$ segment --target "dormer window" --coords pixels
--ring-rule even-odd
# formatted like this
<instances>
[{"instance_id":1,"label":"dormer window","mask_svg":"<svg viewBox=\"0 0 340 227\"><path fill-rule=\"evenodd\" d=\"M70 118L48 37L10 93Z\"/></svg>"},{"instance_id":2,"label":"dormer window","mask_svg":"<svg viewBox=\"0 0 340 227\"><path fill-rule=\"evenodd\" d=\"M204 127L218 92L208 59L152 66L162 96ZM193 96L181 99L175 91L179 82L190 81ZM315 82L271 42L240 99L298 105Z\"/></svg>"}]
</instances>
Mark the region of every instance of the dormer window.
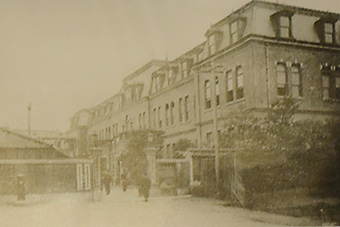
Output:
<instances>
[{"instance_id":1,"label":"dormer window","mask_svg":"<svg viewBox=\"0 0 340 227\"><path fill-rule=\"evenodd\" d=\"M186 78L188 74L188 66L187 68L188 64L187 66L187 61L185 61L181 63L181 70L182 78Z\"/></svg>"},{"instance_id":2,"label":"dormer window","mask_svg":"<svg viewBox=\"0 0 340 227\"><path fill-rule=\"evenodd\" d=\"M134 99L134 101L136 101L140 99L141 97L143 85L141 84L137 84L139 85L135 86Z\"/></svg>"},{"instance_id":3,"label":"dormer window","mask_svg":"<svg viewBox=\"0 0 340 227\"><path fill-rule=\"evenodd\" d=\"M190 68L192 64L193 60L194 59L191 58L187 59L181 63L181 74L182 78L184 78L188 77L190 72Z\"/></svg>"},{"instance_id":4,"label":"dormer window","mask_svg":"<svg viewBox=\"0 0 340 227\"><path fill-rule=\"evenodd\" d=\"M246 18L240 18L230 23L230 44L234 44L235 43L243 37L244 29L245 31Z\"/></svg>"},{"instance_id":5,"label":"dormer window","mask_svg":"<svg viewBox=\"0 0 340 227\"><path fill-rule=\"evenodd\" d=\"M292 29L292 17L294 14L294 12L283 10L272 15L271 18L271 19L275 33L277 38L284 38L289 39L293 38Z\"/></svg>"},{"instance_id":6,"label":"dormer window","mask_svg":"<svg viewBox=\"0 0 340 227\"><path fill-rule=\"evenodd\" d=\"M324 33L325 38L325 42L328 43L333 43L334 31L333 26L334 28L334 24L329 23L325 23L325 35Z\"/></svg>"},{"instance_id":7,"label":"dormer window","mask_svg":"<svg viewBox=\"0 0 340 227\"><path fill-rule=\"evenodd\" d=\"M176 78L178 70L177 67L171 67L168 72L168 85L171 85L175 83Z\"/></svg>"},{"instance_id":8,"label":"dormer window","mask_svg":"<svg viewBox=\"0 0 340 227\"><path fill-rule=\"evenodd\" d=\"M232 44L238 41L238 28L237 21L236 21L230 24L230 32L231 44Z\"/></svg>"},{"instance_id":9,"label":"dormer window","mask_svg":"<svg viewBox=\"0 0 340 227\"><path fill-rule=\"evenodd\" d=\"M208 54L211 55L215 54L217 52L222 39L223 32L222 31L215 28L210 28L205 34L205 35L207 38L207 40Z\"/></svg>"},{"instance_id":10,"label":"dormer window","mask_svg":"<svg viewBox=\"0 0 340 227\"><path fill-rule=\"evenodd\" d=\"M216 44L215 35L210 35L208 39L209 50L209 54L211 55L215 53L216 51Z\"/></svg>"},{"instance_id":11,"label":"dormer window","mask_svg":"<svg viewBox=\"0 0 340 227\"><path fill-rule=\"evenodd\" d=\"M168 79L168 84L171 85L173 84L174 80L174 73L172 69L169 70Z\"/></svg>"},{"instance_id":12,"label":"dormer window","mask_svg":"<svg viewBox=\"0 0 340 227\"><path fill-rule=\"evenodd\" d=\"M155 90L157 91L161 89L163 87L164 79L165 75L163 74L156 74L154 77L155 86Z\"/></svg>"},{"instance_id":13,"label":"dormer window","mask_svg":"<svg viewBox=\"0 0 340 227\"><path fill-rule=\"evenodd\" d=\"M155 79L156 83L156 90L160 90L161 89L161 85L160 78L158 75Z\"/></svg>"},{"instance_id":14,"label":"dormer window","mask_svg":"<svg viewBox=\"0 0 340 227\"><path fill-rule=\"evenodd\" d=\"M337 19L335 18L322 18L315 22L314 26L321 43L330 44L335 44L336 42L335 28L335 24L337 21Z\"/></svg>"},{"instance_id":15,"label":"dormer window","mask_svg":"<svg viewBox=\"0 0 340 227\"><path fill-rule=\"evenodd\" d=\"M281 16L280 19L280 37L284 38L288 38L291 37L291 17L285 16Z\"/></svg>"}]
</instances>

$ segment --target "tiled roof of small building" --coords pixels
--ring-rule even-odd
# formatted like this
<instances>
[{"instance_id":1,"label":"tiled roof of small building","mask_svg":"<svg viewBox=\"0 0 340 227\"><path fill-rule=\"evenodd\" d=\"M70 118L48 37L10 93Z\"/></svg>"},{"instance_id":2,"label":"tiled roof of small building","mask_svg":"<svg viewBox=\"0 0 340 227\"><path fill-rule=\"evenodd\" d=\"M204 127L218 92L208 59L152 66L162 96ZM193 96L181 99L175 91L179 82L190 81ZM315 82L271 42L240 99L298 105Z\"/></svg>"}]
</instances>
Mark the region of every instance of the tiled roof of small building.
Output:
<instances>
[{"instance_id":1,"label":"tiled roof of small building","mask_svg":"<svg viewBox=\"0 0 340 227\"><path fill-rule=\"evenodd\" d=\"M50 145L35 139L31 138L30 137L18 134L6 129L2 128L0 128L0 148L47 148L51 147Z\"/></svg>"}]
</instances>

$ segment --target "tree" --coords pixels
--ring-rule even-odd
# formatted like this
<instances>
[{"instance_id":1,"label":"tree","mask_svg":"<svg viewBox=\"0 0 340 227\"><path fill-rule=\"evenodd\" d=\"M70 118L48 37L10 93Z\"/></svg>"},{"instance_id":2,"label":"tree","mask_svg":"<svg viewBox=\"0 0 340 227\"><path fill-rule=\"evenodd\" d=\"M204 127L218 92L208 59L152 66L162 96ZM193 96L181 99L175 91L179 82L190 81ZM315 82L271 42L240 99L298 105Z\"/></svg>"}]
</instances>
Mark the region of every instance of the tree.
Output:
<instances>
[{"instance_id":1,"label":"tree","mask_svg":"<svg viewBox=\"0 0 340 227\"><path fill-rule=\"evenodd\" d=\"M305 187L309 187L318 188L316 192L320 195L322 190L328 192L338 188L336 181L340 180L339 175L340 131L339 127L340 123L338 119L320 121L308 119L298 121L294 119L295 114L299 111L299 107L296 101L290 98L285 98L279 100L273 104L267 115L261 118L255 117L253 113L249 112L240 112L230 115L225 123L224 131L221 134L220 144L222 148L227 148L236 151L239 162L243 162L245 168L276 166L281 166L282 170L288 170L284 174L292 173L296 179L307 179ZM279 179L282 176L275 176Z\"/></svg>"},{"instance_id":2,"label":"tree","mask_svg":"<svg viewBox=\"0 0 340 227\"><path fill-rule=\"evenodd\" d=\"M180 152L183 152L187 150L188 148L192 148L197 147L188 139L180 139L176 144L174 149L175 153L175 158L184 158L183 154Z\"/></svg>"},{"instance_id":3,"label":"tree","mask_svg":"<svg viewBox=\"0 0 340 227\"><path fill-rule=\"evenodd\" d=\"M158 147L162 145L163 141L163 132L159 131L140 130L138 131L134 131L126 133L125 140L125 146L126 152L121 156L123 164L127 169L130 174L130 177L132 181L136 182L140 176L147 172L148 166L146 154L146 147ZM151 132L153 138L152 142L148 142L148 138Z\"/></svg>"}]
</instances>

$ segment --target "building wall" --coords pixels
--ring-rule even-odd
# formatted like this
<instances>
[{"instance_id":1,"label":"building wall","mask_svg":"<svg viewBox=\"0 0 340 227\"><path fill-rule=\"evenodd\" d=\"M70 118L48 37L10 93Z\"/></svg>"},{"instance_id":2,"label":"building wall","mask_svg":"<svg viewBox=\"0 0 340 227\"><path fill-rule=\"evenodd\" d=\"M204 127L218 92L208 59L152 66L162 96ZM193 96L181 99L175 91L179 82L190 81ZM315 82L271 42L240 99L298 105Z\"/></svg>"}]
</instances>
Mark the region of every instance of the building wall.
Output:
<instances>
[{"instance_id":1,"label":"building wall","mask_svg":"<svg viewBox=\"0 0 340 227\"><path fill-rule=\"evenodd\" d=\"M111 139L118 134L131 129L130 123L133 122L133 130L139 129L139 117L141 113L146 112L147 128L165 131L164 149L171 148L179 139L187 139L200 146L211 146L213 116L212 99L210 108L206 108L205 81L210 80L210 97L213 98L212 88L214 76L218 76L219 105L217 109L218 125L219 130L223 130L223 123L230 113L246 109L250 109L262 111L268 109L272 103L281 98L278 92L278 65L284 64L288 81L288 95L292 95L292 66L298 66L302 84L302 96L295 99L299 102L301 111L299 115L303 118L313 116L313 118L339 115L339 100L324 100L323 95L321 68L329 67L338 74L340 70L340 50L339 46L340 32L340 23L338 14L305 9L260 1L252 1L221 20L209 28L206 34L207 41L199 45L170 62L164 62L156 61L143 67L124 79L124 85L119 93L89 111L92 117L90 121L88 135L97 134L99 140ZM314 24L321 18L332 21L335 25L334 29L335 43L323 43ZM112 109L109 105L123 100L127 86L143 82L143 90L141 99ZM290 18L292 31L288 38L279 35L273 15L282 14ZM189 97L190 118L179 123L179 100L187 96ZM174 105L174 124L166 125L165 112L165 107L168 103L170 116L172 101ZM234 101L227 100L227 75L231 72ZM237 87L242 82L243 97L235 99ZM183 62L187 62L188 74L185 79L182 73ZM237 73L241 67L243 81L237 79ZM113 133L113 127L118 124L117 133Z\"/></svg>"},{"instance_id":2,"label":"building wall","mask_svg":"<svg viewBox=\"0 0 340 227\"><path fill-rule=\"evenodd\" d=\"M193 144L197 143L194 133L196 129L194 125L195 119L195 98L196 100L194 85L194 79L192 74L185 79L181 80L171 86L164 89L152 95L150 99L151 112L150 116L152 129L161 130L165 131L165 140L164 142L165 146L168 146L178 142L179 139L186 139L190 140ZM174 103L173 118L173 125L171 119L171 103ZM165 114L166 104L169 108L168 113L168 125L166 122L166 112ZM182 119L180 121L180 100L181 98ZM189 99L188 104L186 109L185 102L186 97ZM158 110L160 107L160 120L158 114ZM188 111L186 117L186 110ZM155 109L156 111L156 116L155 113ZM161 123L161 128L160 125L160 121Z\"/></svg>"}]
</instances>

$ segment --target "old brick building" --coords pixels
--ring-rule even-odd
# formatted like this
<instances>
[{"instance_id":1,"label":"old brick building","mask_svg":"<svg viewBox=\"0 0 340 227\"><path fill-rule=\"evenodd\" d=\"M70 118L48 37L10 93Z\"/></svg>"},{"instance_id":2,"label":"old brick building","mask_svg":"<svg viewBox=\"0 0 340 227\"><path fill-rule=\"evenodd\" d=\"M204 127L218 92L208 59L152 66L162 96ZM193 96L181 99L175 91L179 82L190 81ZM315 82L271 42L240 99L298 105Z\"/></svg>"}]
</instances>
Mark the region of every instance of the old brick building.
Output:
<instances>
[{"instance_id":1,"label":"old brick building","mask_svg":"<svg viewBox=\"0 0 340 227\"><path fill-rule=\"evenodd\" d=\"M205 41L172 61L152 61L124 79L124 85L118 93L93 108L83 111L88 117L88 122L83 127L86 132L88 144L86 149L89 151L95 147L106 150L106 159L111 159L110 154L120 134L130 130L149 129L165 131L165 138L162 155L163 158L173 158L173 148L180 139L187 139L199 148L212 147L214 134L213 126L214 106L217 106L216 117L218 121L217 130L221 129L228 113L240 110L252 110L261 113L266 111L274 101L286 96L290 96L297 100L301 107L296 117L320 119L340 115L340 29L339 14L261 1L253 0L208 28ZM73 123L78 117L78 113L72 119Z\"/></svg>"}]
</instances>

